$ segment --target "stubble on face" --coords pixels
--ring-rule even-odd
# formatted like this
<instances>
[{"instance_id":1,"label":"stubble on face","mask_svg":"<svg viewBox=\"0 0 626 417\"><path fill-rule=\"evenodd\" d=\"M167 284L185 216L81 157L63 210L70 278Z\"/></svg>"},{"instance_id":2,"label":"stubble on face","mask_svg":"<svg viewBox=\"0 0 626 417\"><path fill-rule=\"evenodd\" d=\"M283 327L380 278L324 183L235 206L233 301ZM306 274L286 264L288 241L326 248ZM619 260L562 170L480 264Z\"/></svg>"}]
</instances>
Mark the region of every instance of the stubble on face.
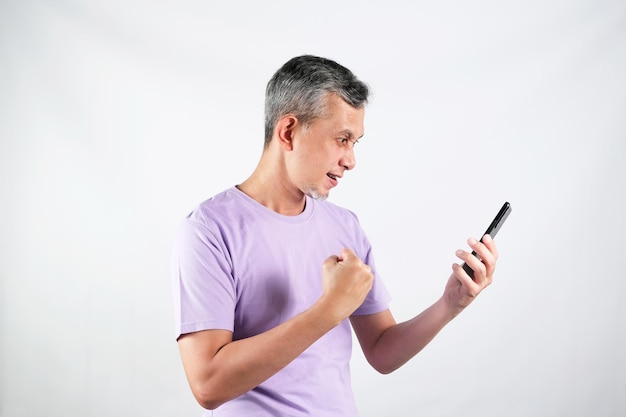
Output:
<instances>
[{"instance_id":1,"label":"stubble on face","mask_svg":"<svg viewBox=\"0 0 626 417\"><path fill-rule=\"evenodd\" d=\"M327 199L329 195L328 193L324 194L320 193L315 185L311 185L306 187L305 186L304 192L306 195L314 199L319 201L323 201Z\"/></svg>"}]
</instances>

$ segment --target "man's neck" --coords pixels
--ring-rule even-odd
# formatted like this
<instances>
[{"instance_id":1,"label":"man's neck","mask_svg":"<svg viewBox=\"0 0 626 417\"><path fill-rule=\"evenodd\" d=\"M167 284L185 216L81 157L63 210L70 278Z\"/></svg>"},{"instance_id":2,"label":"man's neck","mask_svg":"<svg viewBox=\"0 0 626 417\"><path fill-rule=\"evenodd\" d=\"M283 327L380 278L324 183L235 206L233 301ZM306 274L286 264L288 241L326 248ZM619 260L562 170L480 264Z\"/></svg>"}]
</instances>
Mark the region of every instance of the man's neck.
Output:
<instances>
[{"instance_id":1,"label":"man's neck","mask_svg":"<svg viewBox=\"0 0 626 417\"><path fill-rule=\"evenodd\" d=\"M302 213L305 207L306 197L302 191L293 187L289 187L284 181L285 176L274 170L268 169L262 158L259 164L251 176L236 187L241 191L264 206L282 215L293 216Z\"/></svg>"}]
</instances>

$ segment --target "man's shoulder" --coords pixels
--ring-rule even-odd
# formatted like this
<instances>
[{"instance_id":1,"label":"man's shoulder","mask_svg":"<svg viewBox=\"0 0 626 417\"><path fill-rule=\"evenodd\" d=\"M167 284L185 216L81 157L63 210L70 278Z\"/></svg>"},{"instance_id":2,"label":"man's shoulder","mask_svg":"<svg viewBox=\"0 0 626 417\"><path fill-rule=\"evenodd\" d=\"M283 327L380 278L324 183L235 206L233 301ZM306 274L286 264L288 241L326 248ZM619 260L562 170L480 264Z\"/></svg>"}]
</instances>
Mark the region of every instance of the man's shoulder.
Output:
<instances>
[{"instance_id":1,"label":"man's shoulder","mask_svg":"<svg viewBox=\"0 0 626 417\"><path fill-rule=\"evenodd\" d=\"M238 215L244 206L241 202L234 187L232 187L214 195L198 204L187 216L186 220L201 224L206 227L221 221L227 220L233 216Z\"/></svg>"},{"instance_id":2,"label":"man's shoulder","mask_svg":"<svg viewBox=\"0 0 626 417\"><path fill-rule=\"evenodd\" d=\"M200 203L196 208L201 210L206 208L211 209L217 209L228 208L231 206L236 204L238 199L236 187L231 187L220 192L208 198Z\"/></svg>"}]
</instances>

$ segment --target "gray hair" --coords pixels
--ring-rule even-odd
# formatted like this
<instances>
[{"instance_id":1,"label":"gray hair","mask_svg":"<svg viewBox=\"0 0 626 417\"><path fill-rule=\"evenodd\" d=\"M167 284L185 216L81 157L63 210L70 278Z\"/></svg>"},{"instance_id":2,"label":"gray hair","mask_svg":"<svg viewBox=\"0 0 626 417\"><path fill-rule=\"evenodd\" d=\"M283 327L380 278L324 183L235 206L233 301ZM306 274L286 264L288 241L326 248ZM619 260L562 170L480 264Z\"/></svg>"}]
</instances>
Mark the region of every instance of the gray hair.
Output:
<instances>
[{"instance_id":1,"label":"gray hair","mask_svg":"<svg viewBox=\"0 0 626 417\"><path fill-rule=\"evenodd\" d=\"M272 138L274 129L279 119L288 114L294 114L305 127L315 119L322 116L326 105L326 98L329 92L337 94L347 103L356 108L361 108L366 104L369 94L369 87L357 78L350 70L329 59L308 55L293 58L283 65L273 76L268 83L266 90L265 109L265 146L267 147Z\"/></svg>"}]
</instances>

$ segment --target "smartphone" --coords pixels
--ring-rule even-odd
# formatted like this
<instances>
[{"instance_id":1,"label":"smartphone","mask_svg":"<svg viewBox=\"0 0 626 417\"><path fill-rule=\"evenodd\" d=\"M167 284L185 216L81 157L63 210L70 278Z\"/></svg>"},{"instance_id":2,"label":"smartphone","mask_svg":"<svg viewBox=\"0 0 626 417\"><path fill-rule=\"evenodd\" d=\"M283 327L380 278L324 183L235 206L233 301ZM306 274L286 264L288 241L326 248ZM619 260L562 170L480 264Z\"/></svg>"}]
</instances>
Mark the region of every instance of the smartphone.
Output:
<instances>
[{"instance_id":1,"label":"smartphone","mask_svg":"<svg viewBox=\"0 0 626 417\"><path fill-rule=\"evenodd\" d=\"M494 238L504 222L512 211L510 203L506 201L483 235L488 234L493 238ZM473 280L474 272L465 262L462 267ZM472 251L472 255L476 256L477 255L475 251ZM482 236L480 240L482 243Z\"/></svg>"}]
</instances>

